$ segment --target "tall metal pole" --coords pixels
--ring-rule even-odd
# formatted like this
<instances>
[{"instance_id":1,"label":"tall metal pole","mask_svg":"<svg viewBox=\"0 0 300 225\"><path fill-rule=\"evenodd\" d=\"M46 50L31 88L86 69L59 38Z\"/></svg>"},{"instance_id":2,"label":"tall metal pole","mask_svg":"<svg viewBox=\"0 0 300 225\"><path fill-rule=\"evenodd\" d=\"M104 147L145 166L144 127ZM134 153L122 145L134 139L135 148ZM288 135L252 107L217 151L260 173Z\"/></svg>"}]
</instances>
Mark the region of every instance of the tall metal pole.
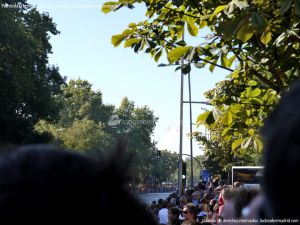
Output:
<instances>
[{"instance_id":1,"label":"tall metal pole","mask_svg":"<svg viewBox=\"0 0 300 225\"><path fill-rule=\"evenodd\" d=\"M190 186L192 187L194 186L193 177L193 142L191 137L190 139L190 168L191 166L190 171ZM192 134L192 124L193 126L192 119L192 111L191 94L191 84L190 73L188 73L188 78L189 94L189 100L190 104L189 102L190 114L190 134Z\"/></svg>"},{"instance_id":2,"label":"tall metal pole","mask_svg":"<svg viewBox=\"0 0 300 225\"><path fill-rule=\"evenodd\" d=\"M183 136L183 95L184 79L184 75L182 67L184 63L184 60L182 56L181 60L180 65L181 63L181 75L180 94L180 135L179 148L178 167L178 195L179 197L183 194L183 190L182 173L182 154ZM182 40L184 40L184 25L183 28Z\"/></svg>"}]
</instances>

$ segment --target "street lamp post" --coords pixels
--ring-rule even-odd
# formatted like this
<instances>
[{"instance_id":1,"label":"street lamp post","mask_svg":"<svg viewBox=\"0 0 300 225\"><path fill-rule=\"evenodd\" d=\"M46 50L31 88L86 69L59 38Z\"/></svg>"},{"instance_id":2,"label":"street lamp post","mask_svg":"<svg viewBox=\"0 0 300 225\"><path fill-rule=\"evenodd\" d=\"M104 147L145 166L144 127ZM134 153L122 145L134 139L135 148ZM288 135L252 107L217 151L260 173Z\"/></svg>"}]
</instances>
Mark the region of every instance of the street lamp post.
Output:
<instances>
[{"instance_id":1,"label":"street lamp post","mask_svg":"<svg viewBox=\"0 0 300 225\"><path fill-rule=\"evenodd\" d=\"M190 162L191 160L190 168L191 166L190 171L191 171L190 178L190 186L192 187L194 186L193 175L193 141L191 136L190 138ZM192 110L191 93L191 84L190 73L188 73L188 77L189 93L189 100L190 116L190 133L191 135L193 131L192 128L193 123L192 122Z\"/></svg>"},{"instance_id":2,"label":"street lamp post","mask_svg":"<svg viewBox=\"0 0 300 225\"><path fill-rule=\"evenodd\" d=\"M182 195L183 191L182 172L182 155L183 135L183 96L184 78L184 74L182 68L181 69L181 78L180 97L180 135L179 148L178 167L178 195L179 197ZM181 59L181 66L183 65L184 61L183 56Z\"/></svg>"}]
</instances>

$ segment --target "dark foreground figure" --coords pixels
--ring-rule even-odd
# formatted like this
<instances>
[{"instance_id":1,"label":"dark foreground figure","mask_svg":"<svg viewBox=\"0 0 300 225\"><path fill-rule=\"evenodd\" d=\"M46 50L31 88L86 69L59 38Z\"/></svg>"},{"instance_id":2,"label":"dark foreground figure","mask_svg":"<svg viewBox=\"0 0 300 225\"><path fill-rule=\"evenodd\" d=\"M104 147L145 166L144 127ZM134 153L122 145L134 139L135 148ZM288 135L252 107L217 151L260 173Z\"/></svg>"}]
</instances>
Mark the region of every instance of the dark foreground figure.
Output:
<instances>
[{"instance_id":1,"label":"dark foreground figure","mask_svg":"<svg viewBox=\"0 0 300 225\"><path fill-rule=\"evenodd\" d=\"M265 150L265 164L264 185L265 197L264 206L262 207L263 217L277 219L300 219L300 212L299 208L300 196L298 192L300 168L300 80L298 79L291 87L285 96L284 95L279 104L274 110L266 121L263 131Z\"/></svg>"},{"instance_id":2,"label":"dark foreground figure","mask_svg":"<svg viewBox=\"0 0 300 225\"><path fill-rule=\"evenodd\" d=\"M265 224L285 224L290 223L295 224L299 224L300 218L300 212L299 208L300 196L298 193L300 169L300 80L298 79L291 87L289 91L285 94L268 118L267 118L263 129L264 145L264 164L265 166L263 180L263 194L259 196L253 201L249 205L245 218L250 219L256 219L256 222L250 224L264 223Z\"/></svg>"},{"instance_id":3,"label":"dark foreground figure","mask_svg":"<svg viewBox=\"0 0 300 225\"><path fill-rule=\"evenodd\" d=\"M0 218L1 224L14 224L13 221L22 221L22 224L60 224L64 221L68 224L77 224L81 221L86 221L80 224L139 224L152 225L156 223L153 217L140 202L133 197L127 188L128 168L128 161L124 155L123 147L119 146L115 153L108 157L102 157L98 155L89 156L61 149L55 149L51 147L41 145L39 146L27 146L7 151L7 153L1 153L0 160Z\"/></svg>"}]
</instances>

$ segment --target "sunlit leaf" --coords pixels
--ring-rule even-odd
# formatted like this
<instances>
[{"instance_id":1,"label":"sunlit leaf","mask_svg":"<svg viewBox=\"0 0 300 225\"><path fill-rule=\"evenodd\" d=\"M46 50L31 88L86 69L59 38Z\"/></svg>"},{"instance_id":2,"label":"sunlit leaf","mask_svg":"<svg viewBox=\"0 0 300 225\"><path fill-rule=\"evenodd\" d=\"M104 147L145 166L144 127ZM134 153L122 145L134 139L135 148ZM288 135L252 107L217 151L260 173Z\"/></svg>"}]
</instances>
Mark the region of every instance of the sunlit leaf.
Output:
<instances>
[{"instance_id":1,"label":"sunlit leaf","mask_svg":"<svg viewBox=\"0 0 300 225\"><path fill-rule=\"evenodd\" d=\"M125 49L127 47L132 47L132 45L137 43L140 42L141 39L137 38L132 38L134 39L127 39L124 44Z\"/></svg>"},{"instance_id":2,"label":"sunlit leaf","mask_svg":"<svg viewBox=\"0 0 300 225\"><path fill-rule=\"evenodd\" d=\"M101 10L102 12L106 14L110 12L114 11L119 8L122 4L123 3L115 2L106 2L102 5Z\"/></svg>"},{"instance_id":3,"label":"sunlit leaf","mask_svg":"<svg viewBox=\"0 0 300 225\"><path fill-rule=\"evenodd\" d=\"M248 132L249 135L254 136L255 132L254 129L249 129Z\"/></svg>"},{"instance_id":4,"label":"sunlit leaf","mask_svg":"<svg viewBox=\"0 0 300 225\"><path fill-rule=\"evenodd\" d=\"M257 88L256 88L251 92L250 97L256 97L260 95L261 91L261 89Z\"/></svg>"},{"instance_id":5,"label":"sunlit leaf","mask_svg":"<svg viewBox=\"0 0 300 225\"><path fill-rule=\"evenodd\" d=\"M230 127L226 127L223 131L221 135L221 136L225 136L227 133L231 128Z\"/></svg>"},{"instance_id":6,"label":"sunlit leaf","mask_svg":"<svg viewBox=\"0 0 300 225\"><path fill-rule=\"evenodd\" d=\"M199 30L197 26L195 24L195 20L189 17L188 17L186 21L187 23L188 32L193 36L197 36Z\"/></svg>"},{"instance_id":7,"label":"sunlit leaf","mask_svg":"<svg viewBox=\"0 0 300 225\"><path fill-rule=\"evenodd\" d=\"M173 63L177 61L189 51L192 47L190 46L185 46L183 47L178 47L171 50L168 54L168 59L170 63Z\"/></svg>"},{"instance_id":8,"label":"sunlit leaf","mask_svg":"<svg viewBox=\"0 0 300 225\"><path fill-rule=\"evenodd\" d=\"M210 113L211 115L211 111L207 111L201 114L197 117L197 123L204 123L209 115Z\"/></svg>"},{"instance_id":9,"label":"sunlit leaf","mask_svg":"<svg viewBox=\"0 0 300 225\"><path fill-rule=\"evenodd\" d=\"M252 137L248 137L250 138L245 138L241 145L242 150L243 149L248 148L252 140Z\"/></svg>"},{"instance_id":10,"label":"sunlit leaf","mask_svg":"<svg viewBox=\"0 0 300 225\"><path fill-rule=\"evenodd\" d=\"M210 63L209 69L212 73L213 72L218 61L218 58L216 59L214 61L213 60L211 65Z\"/></svg>"},{"instance_id":11,"label":"sunlit leaf","mask_svg":"<svg viewBox=\"0 0 300 225\"><path fill-rule=\"evenodd\" d=\"M248 26L244 25L245 26L242 26L240 30L238 32L237 36L241 41L245 43L246 42L253 36L254 32L250 30L249 30Z\"/></svg>"},{"instance_id":12,"label":"sunlit leaf","mask_svg":"<svg viewBox=\"0 0 300 225\"><path fill-rule=\"evenodd\" d=\"M265 32L264 32L261 37L260 39L262 43L266 45L270 42L272 37L272 33L269 31Z\"/></svg>"},{"instance_id":13,"label":"sunlit leaf","mask_svg":"<svg viewBox=\"0 0 300 225\"><path fill-rule=\"evenodd\" d=\"M234 150L241 146L241 145L245 140L245 138L241 138L243 139L238 139L234 141L233 140L232 146L232 150Z\"/></svg>"},{"instance_id":14,"label":"sunlit leaf","mask_svg":"<svg viewBox=\"0 0 300 225\"><path fill-rule=\"evenodd\" d=\"M217 7L216 8L211 16L211 18L209 19L211 19L217 15L219 13L225 9L228 5L221 5Z\"/></svg>"},{"instance_id":15,"label":"sunlit leaf","mask_svg":"<svg viewBox=\"0 0 300 225\"><path fill-rule=\"evenodd\" d=\"M263 148L263 144L261 140L259 138L255 137L254 138L254 146L259 152L260 153L261 153Z\"/></svg>"},{"instance_id":16,"label":"sunlit leaf","mask_svg":"<svg viewBox=\"0 0 300 225\"><path fill-rule=\"evenodd\" d=\"M116 35L112 36L111 41L111 42L114 46L115 47L119 46L122 42L124 40L125 36L124 34L118 34L120 35Z\"/></svg>"},{"instance_id":17,"label":"sunlit leaf","mask_svg":"<svg viewBox=\"0 0 300 225\"><path fill-rule=\"evenodd\" d=\"M155 62L159 62L158 61L161 56L163 51L162 50L161 48L156 54L154 57Z\"/></svg>"}]
</instances>

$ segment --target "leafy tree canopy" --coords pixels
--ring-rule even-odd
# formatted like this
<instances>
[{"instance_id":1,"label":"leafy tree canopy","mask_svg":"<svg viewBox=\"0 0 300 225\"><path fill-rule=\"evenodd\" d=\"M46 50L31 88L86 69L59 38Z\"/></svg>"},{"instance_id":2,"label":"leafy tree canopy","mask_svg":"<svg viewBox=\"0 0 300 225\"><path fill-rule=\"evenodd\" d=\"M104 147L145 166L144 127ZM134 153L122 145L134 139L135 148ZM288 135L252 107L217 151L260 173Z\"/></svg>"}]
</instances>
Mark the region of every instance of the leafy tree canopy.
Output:
<instances>
[{"instance_id":1,"label":"leafy tree canopy","mask_svg":"<svg viewBox=\"0 0 300 225\"><path fill-rule=\"evenodd\" d=\"M17 143L19 144L46 141L47 137L43 137L34 132L33 125L40 119L44 119L48 121L55 121L58 117L60 105L58 96L61 94L61 88L64 84L64 80L59 73L58 67L48 65L48 56L51 52L51 45L49 42L50 34L55 35L59 33L48 14L40 13L35 9L26 4L26 1L12 1L0 0L0 88L1 92L0 99L0 144ZM16 3L20 7L11 7Z\"/></svg>"},{"instance_id":2,"label":"leafy tree canopy","mask_svg":"<svg viewBox=\"0 0 300 225\"><path fill-rule=\"evenodd\" d=\"M288 88L291 82L299 77L300 43L300 25L299 21L300 13L300 0L215 0L203 0L199 1L189 0L118 0L104 3L101 10L105 13L111 13L125 7L132 9L135 4L145 4L147 20L138 22L130 23L122 33L112 36L112 44L117 47L124 43L124 48L130 48L135 52L147 52L156 62L165 54L170 64L179 64L180 59L184 59L184 64L177 67L186 74L190 72L192 68L199 69L207 66L212 73L216 67L222 68L228 79L218 83L214 89L207 92L206 96L213 107L199 116L197 120L198 125L204 125L210 132L211 146L216 145L220 147L223 153L218 154L219 158L229 150L232 156L246 159L248 155L261 153L263 148L260 132L263 121L277 103L281 96ZM182 39L185 28L187 34L199 38L199 46L188 45L188 38ZM202 134L196 132L194 136L203 144L204 139ZM207 34L204 40L200 39L203 35L203 31ZM223 166L228 166L230 162L226 161ZM206 149L212 151L218 152L214 149Z\"/></svg>"}]
</instances>

